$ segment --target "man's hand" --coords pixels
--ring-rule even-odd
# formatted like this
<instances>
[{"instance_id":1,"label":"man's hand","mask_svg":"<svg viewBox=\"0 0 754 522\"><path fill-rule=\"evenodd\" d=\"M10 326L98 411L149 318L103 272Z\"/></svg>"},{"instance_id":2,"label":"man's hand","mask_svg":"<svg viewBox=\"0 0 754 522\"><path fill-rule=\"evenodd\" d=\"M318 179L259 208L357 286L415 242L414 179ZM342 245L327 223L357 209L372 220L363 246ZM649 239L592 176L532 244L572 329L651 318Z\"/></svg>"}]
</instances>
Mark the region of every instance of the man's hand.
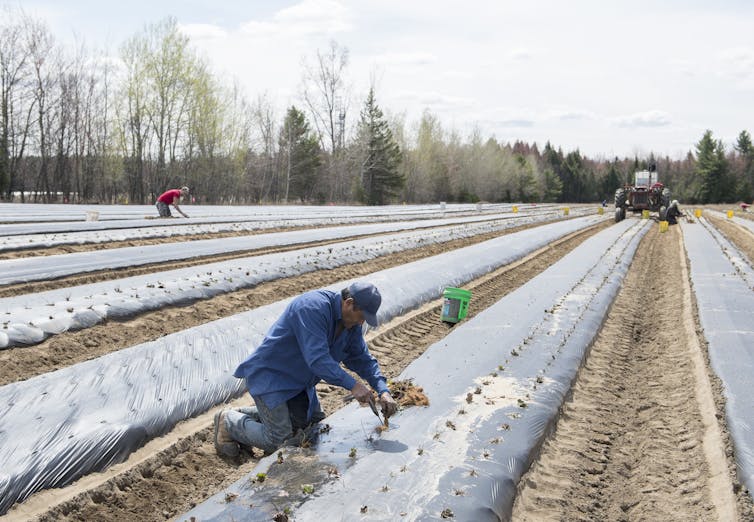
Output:
<instances>
[{"instance_id":1,"label":"man's hand","mask_svg":"<svg viewBox=\"0 0 754 522\"><path fill-rule=\"evenodd\" d=\"M379 396L379 401L383 415L386 419L395 414L398 408L397 404L390 394L388 392L384 392Z\"/></svg>"},{"instance_id":2,"label":"man's hand","mask_svg":"<svg viewBox=\"0 0 754 522\"><path fill-rule=\"evenodd\" d=\"M372 397L372 391L363 384L361 382L357 381L353 388L350 390L354 398L362 405L366 405Z\"/></svg>"}]
</instances>

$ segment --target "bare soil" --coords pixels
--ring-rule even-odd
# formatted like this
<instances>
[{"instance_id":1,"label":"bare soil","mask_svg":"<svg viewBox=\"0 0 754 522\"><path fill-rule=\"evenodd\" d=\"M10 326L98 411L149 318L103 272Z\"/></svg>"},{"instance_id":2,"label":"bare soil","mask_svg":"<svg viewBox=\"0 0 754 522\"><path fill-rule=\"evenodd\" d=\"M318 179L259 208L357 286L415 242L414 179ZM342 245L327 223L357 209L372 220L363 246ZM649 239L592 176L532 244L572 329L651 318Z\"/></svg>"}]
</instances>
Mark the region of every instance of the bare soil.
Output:
<instances>
[{"instance_id":1,"label":"bare soil","mask_svg":"<svg viewBox=\"0 0 754 522\"><path fill-rule=\"evenodd\" d=\"M726 219L722 219L708 215L707 218L714 226L746 256L751 264L754 264L754 234L748 229Z\"/></svg>"},{"instance_id":2,"label":"bare soil","mask_svg":"<svg viewBox=\"0 0 754 522\"><path fill-rule=\"evenodd\" d=\"M653 228L643 240L617 300L580 373L572 397L539 458L522 481L513 517L519 520L754 520L751 498L736 477L731 443L725 426L720 385L709 369L704 341L698 328L679 227L661 235ZM172 519L252 471L261 454L244 452L237 460L217 457L212 442L212 411L180 424L170 433L139 450L128 461L62 489L41 492L16 507L0 520L89 521L160 520ZM35 347L0 351L0 384L23 379L331 283L473 243L474 239L460 241L400 253L359 265L282 280L185 306L163 309L120 322L109 322L85 331L59 335ZM379 328L368 337L370 348L388 378L396 377L406 366L448 333L453 326L439 320L441 302L437 301ZM571 236L464 287L473 291L469 319L544 270L600 229L609 223ZM327 385L317 387L326 414L340 408L346 391ZM248 405L249 399L243 396L229 406Z\"/></svg>"},{"instance_id":3,"label":"bare soil","mask_svg":"<svg viewBox=\"0 0 754 522\"><path fill-rule=\"evenodd\" d=\"M27 500L23 509L11 510L10 515L22 518L43 513L40 520L164 520L181 514L214 493L250 472L262 454L243 452L239 459L222 459L216 455L212 441L212 415L208 414L202 425L193 430L194 423L188 420L189 428L179 426L164 438L162 449L133 456L118 468L120 472L93 486L82 480L63 491L43 492ZM440 320L441 301L437 301L404 319L383 326L368 338L370 350L380 363L383 372L389 379L396 376L431 345L446 336L453 326ZM611 224L607 222L553 243L528 257L468 285L474 295L469 308L469 319L544 270L596 232ZM340 407L346 392L340 388L324 384L317 387L323 409L328 415ZM275 282L292 294L327 284L331 276L328 270L305 282L297 279ZM154 317L155 324L180 329L187 326L173 325L173 315L165 315L161 318ZM405 252L391 256L391 264L410 262L415 254ZM112 349L108 340L99 349L104 353ZM279 291L268 290L268 295L281 299ZM144 327L132 326L132 335L137 335ZM249 400L244 397L234 405L248 405ZM340 274L333 281L356 275L352 272L346 275ZM98 339L98 335L85 335L90 339Z\"/></svg>"},{"instance_id":4,"label":"bare soil","mask_svg":"<svg viewBox=\"0 0 754 522\"><path fill-rule=\"evenodd\" d=\"M0 285L0 298L69 287L141 275L242 258L289 251L330 244L336 241L326 240L276 247L232 252L228 254L195 257L188 259L83 273L48 280L8 285ZM81 245L76 246L75 251L82 252L116 248L112 245L129 246L140 246L146 244L154 244L154 240L146 239L126 242L117 242ZM493 232L459 241L466 241L470 244L540 225L540 223L510 228L501 232ZM54 247L54 248L35 250L38 255L55 255L62 248L64 254L70 247ZM380 236L384 234L348 235L345 231L338 241L348 238L353 240ZM187 241L197 239L211 239L216 233L197 236L179 236ZM23 251L4 253L5 258L11 258ZM237 233L232 236L254 235L250 233ZM222 237L230 237L232 234L218 234ZM279 231L292 231L289 227ZM180 241L175 237L171 237L172 241ZM4 258L1 254L0 260Z\"/></svg>"},{"instance_id":5,"label":"bare soil","mask_svg":"<svg viewBox=\"0 0 754 522\"><path fill-rule=\"evenodd\" d=\"M572 397L563 408L554 432L544 445L541 454L520 483L513 513L514 521L575 520L752 520L751 500L736 477L731 446L722 418L719 381L710 372L695 316L680 229L673 227L664 235L654 229L644 238L621 290L573 387Z\"/></svg>"},{"instance_id":6,"label":"bare soil","mask_svg":"<svg viewBox=\"0 0 754 522\"><path fill-rule=\"evenodd\" d=\"M291 278L282 279L198 301L188 306L172 306L141 314L127 320L109 320L88 329L58 334L37 345L26 347L15 347L0 351L0 385L23 380L70 365L98 357L104 354L148 341L224 317L236 314L314 289L344 280L367 275L373 272L397 266L447 251L468 246L530 227L530 225L514 228L501 232L494 232L418 248L360 263L329 270L318 271ZM20 287L13 289L15 293L23 292ZM600 227L610 225L604 222Z\"/></svg>"}]
</instances>

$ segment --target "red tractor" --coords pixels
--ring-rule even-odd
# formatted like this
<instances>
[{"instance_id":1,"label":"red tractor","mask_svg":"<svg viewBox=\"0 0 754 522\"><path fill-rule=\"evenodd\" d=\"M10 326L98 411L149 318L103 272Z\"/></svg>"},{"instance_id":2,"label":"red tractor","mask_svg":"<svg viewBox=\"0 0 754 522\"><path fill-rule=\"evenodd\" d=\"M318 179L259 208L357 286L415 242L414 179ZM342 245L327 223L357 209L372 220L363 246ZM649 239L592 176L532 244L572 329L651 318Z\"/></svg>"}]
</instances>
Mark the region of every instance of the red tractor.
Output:
<instances>
[{"instance_id":1,"label":"red tractor","mask_svg":"<svg viewBox=\"0 0 754 522\"><path fill-rule=\"evenodd\" d=\"M649 170L635 172L635 181L634 185L627 184L615 191L615 223L624 220L627 209L636 212L644 210L658 212L661 221L666 219L667 211L670 201L670 190L659 182L654 166L652 164Z\"/></svg>"}]
</instances>

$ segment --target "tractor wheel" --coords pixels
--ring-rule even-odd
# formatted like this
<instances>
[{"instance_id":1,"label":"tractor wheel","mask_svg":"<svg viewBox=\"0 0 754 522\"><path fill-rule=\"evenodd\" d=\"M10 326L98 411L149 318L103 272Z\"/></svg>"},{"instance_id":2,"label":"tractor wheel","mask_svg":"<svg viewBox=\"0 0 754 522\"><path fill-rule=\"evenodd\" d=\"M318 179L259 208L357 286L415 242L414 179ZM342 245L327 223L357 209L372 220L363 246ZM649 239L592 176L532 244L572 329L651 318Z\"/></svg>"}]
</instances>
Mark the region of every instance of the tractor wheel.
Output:
<instances>
[{"instance_id":1,"label":"tractor wheel","mask_svg":"<svg viewBox=\"0 0 754 522\"><path fill-rule=\"evenodd\" d=\"M667 219L667 207L663 204L659 209L659 220L662 221L666 221Z\"/></svg>"},{"instance_id":2,"label":"tractor wheel","mask_svg":"<svg viewBox=\"0 0 754 522\"><path fill-rule=\"evenodd\" d=\"M623 206L626 200L626 192L624 188L620 188L616 190L615 194L615 198L614 200L616 209Z\"/></svg>"},{"instance_id":3,"label":"tractor wheel","mask_svg":"<svg viewBox=\"0 0 754 522\"><path fill-rule=\"evenodd\" d=\"M622 207L617 207L615 211L615 221L616 223L622 221L625 217L625 209Z\"/></svg>"}]
</instances>

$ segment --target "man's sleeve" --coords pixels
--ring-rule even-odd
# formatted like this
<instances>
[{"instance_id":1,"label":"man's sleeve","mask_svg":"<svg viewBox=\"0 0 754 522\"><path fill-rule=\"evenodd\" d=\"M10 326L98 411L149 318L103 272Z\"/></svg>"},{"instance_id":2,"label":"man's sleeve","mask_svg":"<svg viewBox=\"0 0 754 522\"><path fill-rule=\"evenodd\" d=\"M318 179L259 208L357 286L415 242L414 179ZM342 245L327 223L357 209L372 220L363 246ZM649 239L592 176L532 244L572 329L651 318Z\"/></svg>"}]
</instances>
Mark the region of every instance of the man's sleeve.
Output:
<instances>
[{"instance_id":1,"label":"man's sleeve","mask_svg":"<svg viewBox=\"0 0 754 522\"><path fill-rule=\"evenodd\" d=\"M290 324L298 342L303 357L307 365L316 376L330 384L343 387L350 390L355 384L356 380L340 367L339 363L331 357L327 335L328 327L326 318L323 313L310 307L300 306L291 310Z\"/></svg>"},{"instance_id":2,"label":"man's sleeve","mask_svg":"<svg viewBox=\"0 0 754 522\"><path fill-rule=\"evenodd\" d=\"M362 337L358 335L358 338L349 349L349 356L343 361L346 367L350 369L366 380L378 394L389 391L386 378L382 374L378 362L369 352L366 343Z\"/></svg>"}]
</instances>

